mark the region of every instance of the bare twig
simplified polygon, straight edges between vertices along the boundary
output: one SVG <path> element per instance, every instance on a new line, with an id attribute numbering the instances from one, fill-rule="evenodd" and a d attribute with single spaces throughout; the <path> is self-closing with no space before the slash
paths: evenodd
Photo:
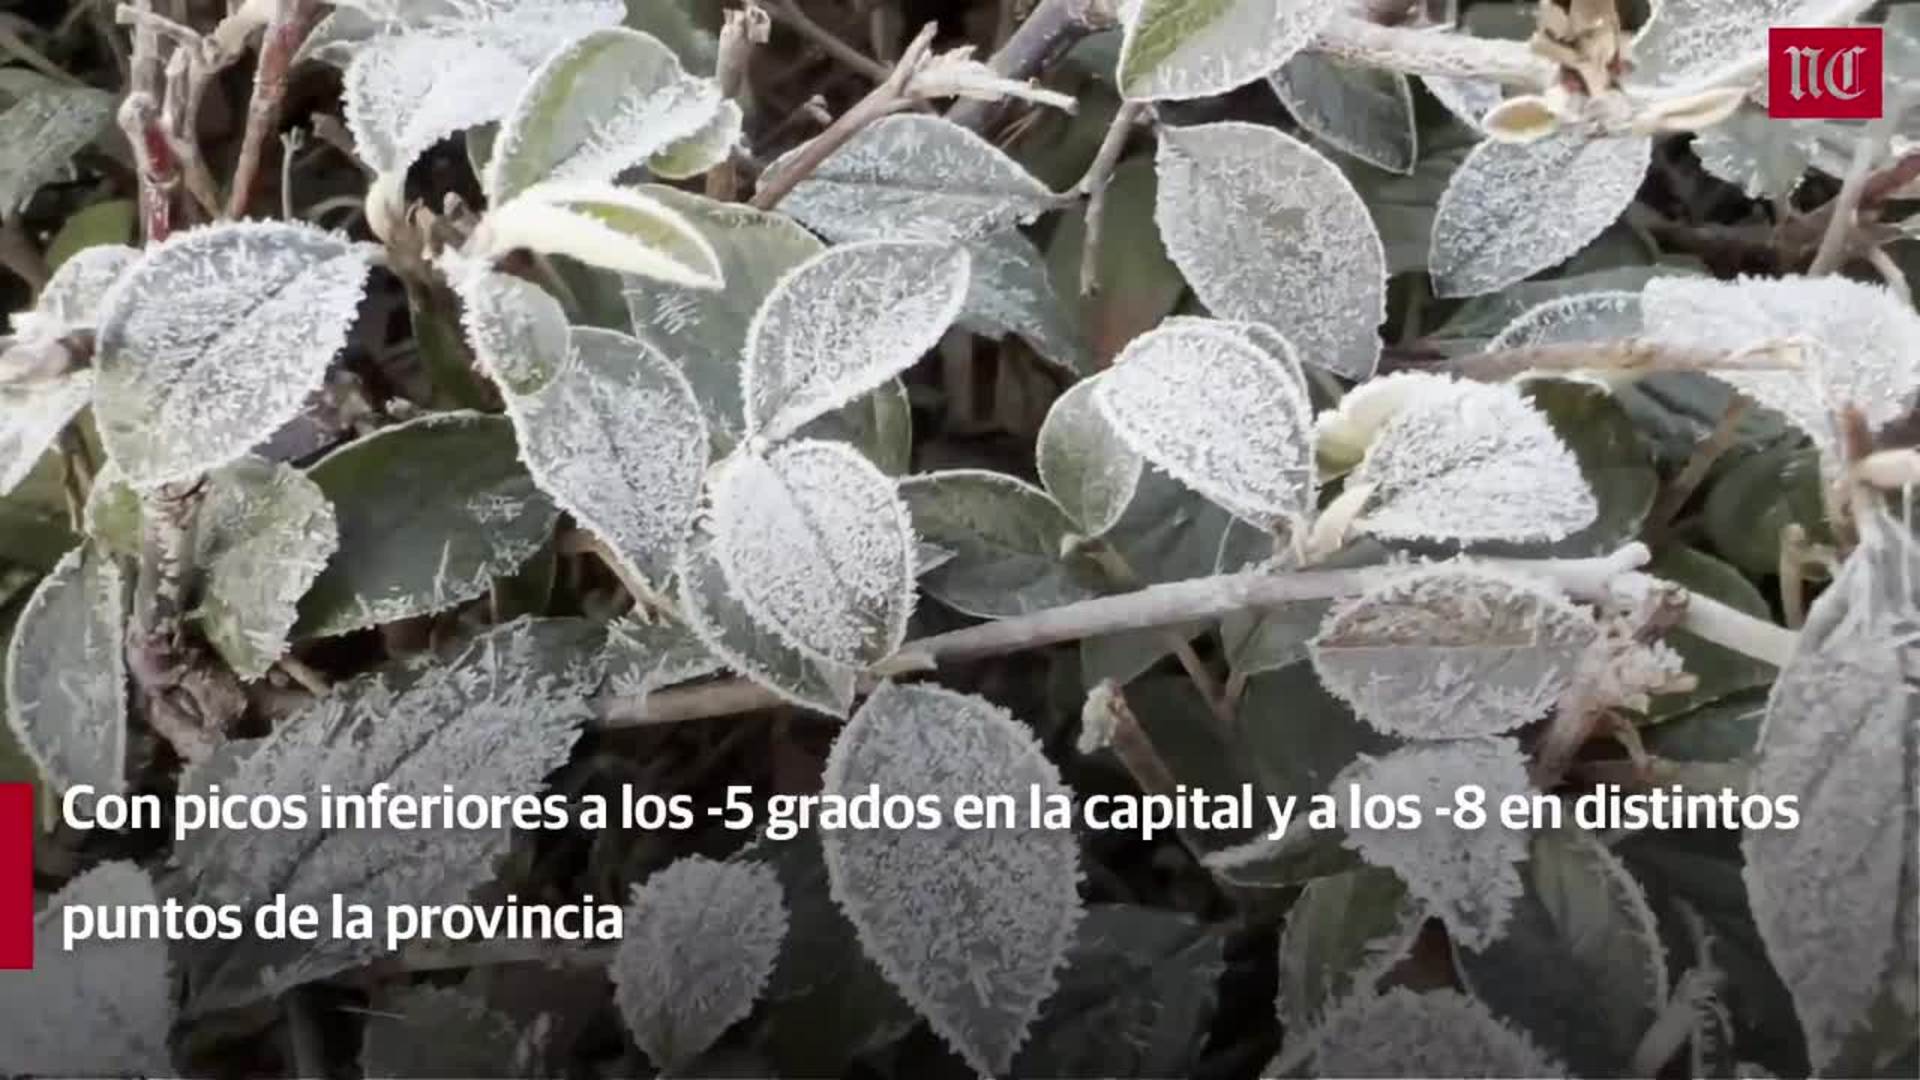
<path id="1" fill-rule="evenodd" d="M 1712 466 L 1735 442 L 1739 424 L 1751 409 L 1750 399 L 1736 395 L 1730 401 L 1715 427 L 1696 447 L 1648 517 L 1645 532 L 1656 536 L 1669 526 L 1705 479 Z"/>
<path id="2" fill-rule="evenodd" d="M 1868 249 L 1865 259 L 1904 306 L 1911 305 L 1914 299 L 1911 286 L 1904 271 L 1882 246 L 1875 246 Z"/>
<path id="3" fill-rule="evenodd" d="M 245 216 L 258 179 L 262 160 L 269 137 L 277 128 L 288 84 L 289 69 L 297 52 L 317 17 L 319 0 L 280 0 L 263 36 L 253 89 L 248 108 L 246 126 L 229 193 L 227 217 L 237 219 Z"/>
<path id="4" fill-rule="evenodd" d="M 776 0 L 767 10 L 775 20 L 792 29 L 841 64 L 876 83 L 886 83 L 893 70 L 886 64 L 867 56 L 820 25 L 804 12 L 794 0 Z"/>
<path id="5" fill-rule="evenodd" d="M 36 295 L 44 288 L 50 277 L 47 265 L 38 247 L 27 234 L 17 214 L 11 210 L 0 213 L 0 265 L 24 281 Z"/>
<path id="6" fill-rule="evenodd" d="M 915 98 L 908 92 L 912 79 L 928 56 L 936 27 L 929 23 L 904 52 L 900 61 L 880 84 L 836 120 L 823 132 L 796 151 L 792 161 L 775 173 L 761 175 L 759 188 L 750 203 L 755 209 L 770 210 L 844 144 L 875 121 L 915 105 Z"/>
<path id="7" fill-rule="evenodd" d="M 1082 296 L 1094 296 L 1098 290 L 1098 270 L 1108 192 L 1111 178 L 1135 125 L 1145 109 L 1142 103 L 1126 102 L 1119 107 L 1087 172 L 1076 185 L 1075 191 L 1089 197 L 1085 215 L 1079 290 Z"/>
<path id="8" fill-rule="evenodd" d="M 0 52 L 9 55 L 42 74 L 68 85 L 85 85 L 84 81 L 74 76 L 45 56 L 8 27 L 0 24 Z"/>
<path id="9" fill-rule="evenodd" d="M 1911 103 L 1911 95 L 1895 92 L 1878 119 L 1869 122 L 1858 138 L 1851 161 L 1840 191 L 1833 201 L 1822 238 L 1807 271 L 1808 275 L 1824 275 L 1838 269 L 1849 249 L 1848 240 L 1855 226 L 1874 177 L 1873 164 L 1886 151 L 1891 137 Z"/>
<path id="10" fill-rule="evenodd" d="M 723 98 L 739 101 L 746 89 L 750 57 L 755 46 L 767 42 L 770 31 L 770 22 L 766 10 L 750 0 L 744 7 L 726 12 L 719 40 L 715 78 Z M 705 190 L 708 197 L 729 202 L 737 199 L 740 180 L 739 168 L 731 155 L 709 171 L 705 179 Z"/>
<path id="11" fill-rule="evenodd" d="M 1096 31 L 1112 28 L 1118 24 L 1115 4 L 1110 0 L 1043 0 L 987 63 L 999 75 L 1013 79 L 1030 79 L 1042 73 L 1079 40 Z M 947 112 L 947 119 L 974 130 L 981 130 L 995 113 L 995 102 L 962 99 Z"/>

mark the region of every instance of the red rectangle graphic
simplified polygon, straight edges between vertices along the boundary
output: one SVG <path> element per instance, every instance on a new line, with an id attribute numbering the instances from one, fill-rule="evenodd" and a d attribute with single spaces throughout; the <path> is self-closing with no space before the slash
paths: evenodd
<path id="1" fill-rule="evenodd" d="M 1786 119 L 1875 119 L 1883 115 L 1883 30 L 1877 26 L 1854 27 L 1771 27 L 1768 40 L 1768 116 Z"/>
<path id="2" fill-rule="evenodd" d="M 31 784 L 0 784 L 0 970 L 21 970 L 34 966 L 34 904 L 33 881 L 36 804 L 35 790 Z"/>

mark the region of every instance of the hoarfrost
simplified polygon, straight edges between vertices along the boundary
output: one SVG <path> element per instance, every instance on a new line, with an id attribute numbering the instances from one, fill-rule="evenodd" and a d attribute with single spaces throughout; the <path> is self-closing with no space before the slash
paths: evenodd
<path id="1" fill-rule="evenodd" d="M 747 433 L 775 441 L 792 434 L 809 421 L 885 383 L 930 350 L 958 314 L 967 292 L 970 260 L 963 248 L 943 243 L 871 241 L 830 248 L 782 276 L 755 315 L 747 335 L 747 354 L 740 378 Z"/>
<path id="2" fill-rule="evenodd" d="M 1500 104 L 1504 98 L 1503 87 L 1494 81 L 1460 77 L 1424 75 L 1421 81 L 1440 103 L 1460 121 L 1475 132 L 1481 132 L 1481 121 L 1489 111 Z"/>
<path id="3" fill-rule="evenodd" d="M 466 129 L 494 122 L 508 113 L 531 73 L 529 66 L 501 44 L 456 30 L 442 33 L 421 33 L 377 37 L 356 51 L 343 76 L 344 118 L 360 157 L 391 184 L 398 185 L 411 165 L 437 142 Z"/>
<path id="4" fill-rule="evenodd" d="M 1010 157 L 978 135 L 946 119 L 932 115 L 912 114 L 887 117 L 869 126 L 828 157 L 781 202 L 781 210 L 834 242 L 879 239 L 957 240 L 985 236 L 1028 222 L 1057 204 L 1057 197 Z M 807 149 L 803 145 L 769 166 L 768 175 L 776 174 Z"/>
<path id="5" fill-rule="evenodd" d="M 0 1070 L 12 1075 L 165 1075 L 174 1073 L 168 1041 L 175 1014 L 166 942 L 157 940 L 81 941 L 69 952 L 64 947 L 62 927 L 65 907 L 98 909 L 157 905 L 158 899 L 147 873 L 129 862 L 107 862 L 79 876 L 55 894 L 33 924 L 35 965 L 30 969 L 0 971 L 0 1015 L 8 1018 L 8 1038 L 0 1042 Z"/>
<path id="6" fill-rule="evenodd" d="M 1661 0 L 1652 6 L 1652 15 L 1632 43 L 1634 81 L 1656 86 L 1698 85 L 1730 77 L 1735 69 L 1749 66 L 1756 75 L 1761 68 L 1769 27 L 1845 25 L 1866 5 L 1850 0 Z"/>
<path id="7" fill-rule="evenodd" d="M 1125 19 L 1115 84 L 1131 100 L 1189 99 L 1220 94 L 1271 73 L 1300 50 L 1314 34 L 1344 8 L 1334 0 L 1140 0 Z"/>
<path id="8" fill-rule="evenodd" d="M 39 187 L 58 176 L 75 154 L 106 129 L 113 115 L 115 100 L 111 94 L 88 88 L 48 82 L 26 92 L 0 115 L 0 212 L 12 214 L 20 210 Z"/>
<path id="9" fill-rule="evenodd" d="M 623 0 L 346 0 L 336 4 L 327 23 L 333 24 L 351 14 L 351 27 L 336 25 L 315 29 L 315 40 L 340 42 L 353 52 L 365 45 L 353 39 L 377 40 L 394 34 L 458 32 L 511 52 L 529 71 L 553 50 L 595 29 L 617 25 L 627 16 Z"/>
<path id="10" fill-rule="evenodd" d="M 1398 987 L 1382 995 L 1360 994 L 1335 1012 L 1315 1034 L 1315 1072 L 1325 1076 L 1565 1076 L 1568 1071 L 1524 1032 L 1506 1024 L 1478 1000 L 1451 989 L 1420 993 Z"/>
<path id="11" fill-rule="evenodd" d="M 755 620 L 804 653 L 835 664 L 866 665 L 892 654 L 904 638 L 914 596 L 915 541 L 909 512 L 896 495 L 893 483 L 857 452 L 841 443 L 807 440 L 783 446 L 764 458 L 745 453 L 722 465 L 712 488 L 715 555 L 728 588 Z"/>
<path id="12" fill-rule="evenodd" d="M 8 725 L 49 784 L 58 791 L 84 784 L 105 792 L 123 791 L 127 738 L 124 643 L 126 592 L 117 562 L 107 553 L 89 545 L 71 549 L 39 583 L 22 611 L 6 652 L 5 697 Z"/>
<path id="13" fill-rule="evenodd" d="M 1118 524 L 1139 485 L 1144 462 L 1109 423 L 1094 401 L 1095 389 L 1104 377 L 1102 373 L 1077 382 L 1055 400 L 1038 434 L 1036 457 L 1039 477 L 1050 495 L 1078 524 L 1084 536 L 1100 536 Z"/>
<path id="14" fill-rule="evenodd" d="M 590 32 L 549 57 L 534 74 L 503 123 L 486 171 L 484 189 L 492 205 L 503 205 L 536 184 L 553 182 L 606 183 L 684 139 L 703 133 L 721 112 L 722 96 L 713 79 L 688 75 L 673 52 L 650 34 L 618 27 Z"/>
<path id="15" fill-rule="evenodd" d="M 623 274 L 657 278 L 673 284 L 693 288 L 715 289 L 722 285 L 717 255 L 698 232 L 675 211 L 640 191 L 597 182 L 557 181 L 530 186 L 505 204 L 489 212 L 469 243 L 469 254 L 479 258 L 496 258 L 516 249 L 569 256 L 591 266 Z"/>
<path id="16" fill-rule="evenodd" d="M 1021 826 L 962 830 L 949 823 L 940 829 L 833 830 L 822 835 L 832 895 L 855 927 L 863 949 L 908 1002 L 982 1075 L 1005 1074 L 1043 1004 L 1056 988 L 1056 976 L 1081 918 L 1077 843 L 1071 831 Z M 978 698 L 934 687 L 884 684 L 874 692 L 834 743 L 823 778 L 824 793 L 849 797 L 877 789 L 931 794 L 949 807 L 961 796 L 1008 794 L 1024 805 L 1032 790 L 1040 800 L 1071 797 L 1033 734 L 1004 711 Z"/>
<path id="17" fill-rule="evenodd" d="M 260 678 L 284 654 L 301 597 L 322 572 L 339 545 L 333 508 L 317 484 L 289 466 L 248 456 L 211 474 L 195 532 L 196 564 L 203 572 L 204 587 L 195 619 L 211 644 L 242 679 Z"/>
<path id="18" fill-rule="evenodd" d="M 1751 790 L 1799 797 L 1800 828 L 1751 829 L 1743 832 L 1744 878 L 1760 937 L 1793 998 L 1816 1072 L 1858 1072 L 1845 1053 L 1850 1039 L 1873 1021 L 1877 1000 L 1894 1007 L 1910 1034 L 1914 1023 L 1915 897 L 1920 894 L 1920 836 L 1915 835 L 1920 806 L 1912 778 L 1920 740 L 1920 696 L 1916 696 L 1916 641 L 1920 641 L 1920 549 L 1904 524 L 1877 508 L 1862 523 L 1862 541 L 1809 611 L 1798 648 L 1771 691 L 1758 739 Z"/>
<path id="19" fill-rule="evenodd" d="M 1310 409 L 1292 349 L 1270 351 L 1231 324 L 1181 319 L 1135 338 L 1102 377 L 1092 395 L 1103 416 L 1135 451 L 1174 477 L 1252 524 L 1265 528 L 1278 521 L 1299 522 L 1313 512 L 1314 486 Z"/>
<path id="20" fill-rule="evenodd" d="M 1335 408 L 1323 411 L 1315 419 L 1316 452 L 1323 478 L 1337 477 L 1350 471 L 1361 462 L 1382 428 L 1410 402 L 1432 393 L 1445 393 L 1450 377 L 1426 372 L 1411 371 L 1392 373 L 1368 380 L 1354 387 L 1341 397 Z"/>
<path id="21" fill-rule="evenodd" d="M 612 696 L 641 701 L 654 691 L 717 672 L 724 663 L 684 624 L 660 622 L 648 624 L 629 618 L 608 625 L 608 690 Z"/>
<path id="22" fill-rule="evenodd" d="M 937 567 L 925 571 L 920 581 L 927 592 L 957 611 L 983 618 L 1004 618 L 1093 598 L 1098 593 L 1075 577 L 1064 558 L 1064 549 L 1075 524 L 1046 493 L 1014 477 L 988 470 L 958 469 L 918 475 L 902 481 L 898 490 L 910 511 L 919 538 L 952 554 Z"/>
<path id="23" fill-rule="evenodd" d="M 83 369 L 47 380 L 16 384 L 0 385 L 0 497 L 8 494 L 23 482 L 66 427 L 91 401 L 95 378 L 92 371 Z"/>
<path id="24" fill-rule="evenodd" d="M 1496 291 L 1573 256 L 1616 220 L 1632 201 L 1650 164 L 1652 140 L 1645 136 L 1591 137 L 1578 128 L 1567 128 L 1534 141 L 1519 144 L 1487 139 L 1475 146 L 1451 177 L 1437 205 L 1431 236 L 1430 264 L 1437 294 L 1444 297 L 1470 296 Z"/>
<path id="25" fill-rule="evenodd" d="M 1780 413 L 1813 438 L 1829 468 L 1837 467 L 1841 439 L 1835 416 L 1845 407 L 1857 408 L 1871 426 L 1882 426 L 1907 412 L 1920 385 L 1920 314 L 1884 287 L 1830 276 L 1773 280 L 1749 278 L 1723 282 L 1679 278 L 1648 281 L 1641 300 L 1647 335 L 1680 346 L 1733 350 L 1790 342 L 1801 346 L 1799 370 L 1726 370 L 1713 373 L 1755 401 Z"/>
<path id="26" fill-rule="evenodd" d="M 1279 946 L 1278 1013 L 1287 1032 L 1304 1036 L 1333 1006 L 1354 994 L 1372 994 L 1379 981 L 1407 955 L 1426 920 L 1426 911 L 1409 898 L 1406 888 L 1392 872 L 1372 866 L 1311 880 L 1288 913 Z"/>
<path id="27" fill-rule="evenodd" d="M 1453 381 L 1427 384 L 1386 422 L 1348 483 L 1374 485 L 1358 525 L 1363 530 L 1389 540 L 1558 540 L 1592 523 L 1599 509 L 1571 451 L 1558 439 L 1547 420 L 1512 385 Z"/>
<path id="28" fill-rule="evenodd" d="M 484 998 L 466 987 L 413 984 L 376 998 L 366 1013 L 359 1063 L 364 1076 L 416 1076 L 511 1077 L 528 1075 L 536 1070 L 536 1041 L 543 1032 L 541 1024 L 533 1024 L 517 1039 L 513 1021 L 488 1006 Z"/>
<path id="29" fill-rule="evenodd" d="M 1597 635 L 1593 619 L 1558 594 L 1533 580 L 1456 562 L 1419 570 L 1390 580 L 1334 608 L 1309 646 L 1312 663 L 1323 684 L 1362 718 L 1384 733 L 1410 738 L 1439 739 L 1502 733 L 1542 718 L 1575 679 L 1582 657 Z"/>
<path id="30" fill-rule="evenodd" d="M 1017 230 L 1009 229 L 967 241 L 971 269 L 968 292 L 959 317 L 960 326 L 991 339 L 1016 334 L 1042 357 L 1073 372 L 1087 369 L 1087 349 L 1062 297 L 1056 291 L 1044 256 Z"/>
<path id="31" fill-rule="evenodd" d="M 370 268 L 366 252 L 343 239 L 304 225 L 248 221 L 188 229 L 151 250 L 110 293 L 97 331 L 95 412 L 104 446 L 134 484 L 142 488 L 183 480 L 241 456 L 298 414 L 344 344 L 362 298 Z"/>
<path id="32" fill-rule="evenodd" d="M 629 1031 L 654 1064 L 667 1073 L 679 1073 L 735 1023 L 746 1016 L 767 985 L 789 926 L 780 883 L 772 867 L 764 864 L 721 863 L 694 856 L 677 860 L 634 889 L 621 941 L 608 968 L 617 1003 Z"/>
<path id="33" fill-rule="evenodd" d="M 53 337 L 96 327 L 103 307 L 110 292 L 141 259 L 141 251 L 125 245 L 103 244 L 81 249 L 63 262 L 42 290 L 35 304 L 32 318 L 38 330 Z M 16 332 L 25 335 L 27 330 L 16 317 Z"/>
<path id="34" fill-rule="evenodd" d="M 223 795 L 279 798 L 324 789 L 366 793 L 379 783 L 412 795 L 440 794 L 444 786 L 479 795 L 515 795 L 542 790 L 546 775 L 565 761 L 583 724 L 593 715 L 587 699 L 602 681 L 602 629 L 583 620 L 521 620 L 483 632 L 449 663 L 413 672 L 377 673 L 337 687 L 276 728 L 222 782 Z M 458 903 L 492 875 L 494 862 L 509 848 L 510 832 L 500 829 L 323 829 L 318 815 L 310 815 L 308 828 L 265 831 L 205 831 L 175 853 L 197 903 L 260 905 L 283 893 L 290 903 L 326 904 L 332 894 L 352 895 L 383 919 L 389 906 Z M 249 937 L 213 950 L 194 1002 L 196 1012 L 237 1006 L 377 957 L 384 942 L 363 940 L 273 941 Z"/>
<path id="35" fill-rule="evenodd" d="M 1329 790 L 1342 800 L 1350 786 L 1371 794 L 1416 797 L 1424 815 L 1420 827 L 1374 829 L 1350 822 L 1343 843 L 1371 864 L 1392 870 L 1406 884 L 1410 893 L 1446 923 L 1450 936 L 1461 948 L 1483 951 L 1505 932 L 1514 903 L 1523 893 L 1518 864 L 1528 858 L 1528 833 L 1501 828 L 1496 823 L 1471 831 L 1433 813 L 1433 808 L 1453 806 L 1460 788 L 1472 784 L 1485 792 L 1485 807 L 1498 807 L 1502 798 L 1530 791 L 1526 762 L 1512 738 L 1477 738 L 1433 743 L 1415 743 L 1379 757 L 1364 754 L 1334 778 Z"/>
<path id="36" fill-rule="evenodd" d="M 1534 306 L 1506 326 L 1488 342 L 1485 351 L 1492 352 L 1538 346 L 1612 341 L 1639 335 L 1643 323 L 1639 294 L 1630 291 L 1608 290 L 1555 298 Z"/>
<path id="37" fill-rule="evenodd" d="M 1400 72 L 1351 65 L 1317 54 L 1301 51 L 1267 77 L 1271 88 L 1302 128 L 1345 153 L 1390 172 L 1411 174 L 1418 154 L 1412 93 L 1408 77 Z"/>
<path id="38" fill-rule="evenodd" d="M 1373 374 L 1380 352 L 1378 327 L 1385 315 L 1385 251 L 1366 205 L 1338 169 L 1310 147 L 1271 128 L 1247 123 L 1225 122 L 1164 130 L 1156 162 L 1160 180 L 1154 216 L 1169 253 L 1208 310 L 1221 317 L 1266 324 L 1289 338 L 1299 350 L 1300 359 L 1356 380 Z"/>

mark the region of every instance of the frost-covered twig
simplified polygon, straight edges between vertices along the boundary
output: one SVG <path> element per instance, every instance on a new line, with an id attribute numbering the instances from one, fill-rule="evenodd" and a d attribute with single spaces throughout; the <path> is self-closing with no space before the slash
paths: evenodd
<path id="1" fill-rule="evenodd" d="M 293 60 L 318 15 L 319 0 L 279 0 L 263 36 L 241 147 L 232 178 L 226 216 L 237 219 L 245 216 L 258 176 L 268 139 L 277 129 Z"/>
<path id="2" fill-rule="evenodd" d="M 750 0 L 745 6 L 725 12 L 717 53 L 715 79 L 723 98 L 737 101 L 745 90 L 750 58 L 754 47 L 769 40 L 770 20 L 766 10 Z M 738 195 L 739 171 L 732 154 L 708 171 L 704 185 L 707 196 L 722 201 L 733 201 Z"/>
<path id="3" fill-rule="evenodd" d="M 1463 77 L 1486 80 L 1537 90 L 1550 84 L 1556 75 L 1555 65 L 1533 53 L 1524 43 L 1394 26 L 1383 26 L 1354 15 L 1336 15 L 1307 46 L 1309 50 L 1354 64 L 1412 75 Z"/>
<path id="4" fill-rule="evenodd" d="M 1628 338 L 1605 342 L 1538 345 L 1464 355 L 1448 361 L 1445 368 L 1467 378 L 1498 381 L 1530 371 L 1599 371 L 1612 372 L 1793 370 L 1801 365 L 1801 346 L 1795 341 L 1775 341 L 1733 350 L 1687 348 L 1647 339 Z"/>
<path id="5" fill-rule="evenodd" d="M 1358 594 L 1395 570 L 1375 567 L 1271 574 L 1247 572 L 1165 584 L 968 627 L 906 643 L 894 658 L 876 669 L 875 676 L 902 675 L 1099 636 L 1221 618 L 1227 614 Z M 731 680 L 659 692 L 644 699 L 614 698 L 601 702 L 601 724 L 612 727 L 659 724 L 777 707 L 782 701 L 769 691 L 744 681 Z M 1622 590 L 1650 590 L 1657 580 L 1637 572 L 1649 556 L 1644 545 L 1633 543 L 1606 557 L 1566 560 L 1486 560 L 1494 566 L 1548 580 L 1572 597 L 1588 600 L 1611 598 Z M 1791 655 L 1796 634 L 1697 594 L 1684 594 L 1688 603 L 1682 626 L 1704 638 L 1779 666 Z"/>
<path id="6" fill-rule="evenodd" d="M 134 21 L 130 59 L 129 90 L 119 110 L 117 120 L 133 150 L 138 181 L 143 235 L 147 244 L 164 241 L 172 232 L 172 199 L 178 184 L 178 163 L 162 122 L 163 69 L 159 49 L 159 33 L 150 21 Z M 134 11 L 150 14 L 150 0 L 135 0 Z"/>
<path id="7" fill-rule="evenodd" d="M 1735 442 L 1739 424 L 1751 409 L 1751 399 L 1736 395 L 1731 399 L 1715 427 L 1695 448 L 1680 472 L 1669 485 L 1647 520 L 1647 533 L 1661 533 L 1676 517 L 1708 474 L 1712 466 Z"/>
<path id="8" fill-rule="evenodd" d="M 1098 290 L 1098 266 L 1108 192 L 1112 175 L 1136 123 L 1144 110 L 1143 103 L 1127 102 L 1119 107 L 1087 172 L 1076 185 L 1074 192 L 1088 196 L 1085 216 L 1079 289 L 1081 296 L 1093 296 Z"/>
<path id="9" fill-rule="evenodd" d="M 1042 73 L 1075 43 L 1091 33 L 1117 26 L 1116 4 L 1109 0 L 1043 0 L 987 62 L 994 72 L 1006 78 L 1019 80 L 1030 79 Z M 955 104 L 946 117 L 963 126 L 976 130 L 982 128 L 994 113 L 994 103 L 975 100 L 964 100 Z"/>
<path id="10" fill-rule="evenodd" d="M 1913 100 L 1913 94 L 1896 91 L 1879 118 L 1868 123 L 1859 136 L 1840 191 L 1829 207 L 1830 212 L 1819 246 L 1807 271 L 1808 275 L 1821 275 L 1838 270 L 1850 247 L 1848 242 L 1868 193 L 1868 187 L 1875 175 L 1873 164 L 1887 151 L 1892 136 Z"/>

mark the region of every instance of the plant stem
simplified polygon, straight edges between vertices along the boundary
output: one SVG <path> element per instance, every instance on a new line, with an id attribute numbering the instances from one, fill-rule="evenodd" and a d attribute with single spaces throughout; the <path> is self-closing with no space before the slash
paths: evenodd
<path id="1" fill-rule="evenodd" d="M 1858 138 L 1851 161 L 1840 191 L 1833 201 L 1822 238 L 1807 272 L 1811 276 L 1825 275 L 1838 269 L 1850 250 L 1850 239 L 1874 177 L 1873 164 L 1885 150 L 1912 100 L 1910 95 L 1896 92 L 1878 119 L 1869 122 Z"/>
<path id="2" fill-rule="evenodd" d="M 1696 447 L 1649 516 L 1645 532 L 1655 535 L 1664 532 L 1705 479 L 1712 466 L 1733 444 L 1736 438 L 1739 424 L 1751 409 L 1751 400 L 1735 394 L 1731 399 L 1715 427 Z"/>
<path id="3" fill-rule="evenodd" d="M 0 212 L 0 264 L 25 282 L 36 296 L 43 289 L 51 277 L 43 256 L 22 225 L 17 214 L 11 211 Z"/>
<path id="4" fill-rule="evenodd" d="M 996 74 L 1013 79 L 1030 79 L 1042 73 L 1079 40 L 1094 32 L 1119 25 L 1115 7 L 1109 0 L 1043 0 L 987 62 Z M 945 115 L 954 122 L 975 131 L 982 129 L 995 113 L 997 103 L 969 99 L 957 102 Z"/>
<path id="5" fill-rule="evenodd" d="M 1556 65 L 1534 53 L 1523 43 L 1395 26 L 1383 26 L 1356 15 L 1338 14 L 1308 43 L 1307 50 L 1354 64 L 1411 75 L 1477 78 L 1535 91 L 1550 84 L 1557 75 Z"/>
<path id="6" fill-rule="evenodd" d="M 319 8 L 318 0 L 280 0 L 262 38 L 254 83 L 247 114 L 247 121 L 229 192 L 227 218 L 238 219 L 245 216 L 258 179 L 265 148 L 279 122 L 292 61 L 315 20 Z"/>
<path id="7" fill-rule="evenodd" d="M 1144 103 L 1126 102 L 1119 107 L 1085 176 L 1076 184 L 1075 191 L 1087 195 L 1079 286 L 1080 293 L 1084 298 L 1097 294 L 1099 257 L 1110 181 L 1134 127 L 1144 110 Z"/>
<path id="8" fill-rule="evenodd" d="M 726 11 L 718 44 L 715 79 L 723 99 L 739 101 L 745 92 L 750 59 L 754 47 L 768 40 L 770 25 L 767 11 L 752 2 L 743 7 Z M 738 197 L 739 171 L 732 154 L 709 171 L 704 181 L 705 193 L 709 198 L 730 202 Z"/>
<path id="9" fill-rule="evenodd" d="M 911 106 L 916 102 L 908 91 L 912 78 L 928 54 L 936 27 L 929 23 L 904 53 L 900 61 L 884 80 L 818 136 L 803 145 L 788 165 L 772 175 L 761 175 L 759 188 L 750 202 L 755 209 L 770 210 L 842 146 L 875 121 Z"/>
<path id="10" fill-rule="evenodd" d="M 893 70 L 886 64 L 869 57 L 821 26 L 803 11 L 794 0 L 777 0 L 766 10 L 774 19 L 789 27 L 843 65 L 875 83 L 885 83 L 889 78 Z"/>

